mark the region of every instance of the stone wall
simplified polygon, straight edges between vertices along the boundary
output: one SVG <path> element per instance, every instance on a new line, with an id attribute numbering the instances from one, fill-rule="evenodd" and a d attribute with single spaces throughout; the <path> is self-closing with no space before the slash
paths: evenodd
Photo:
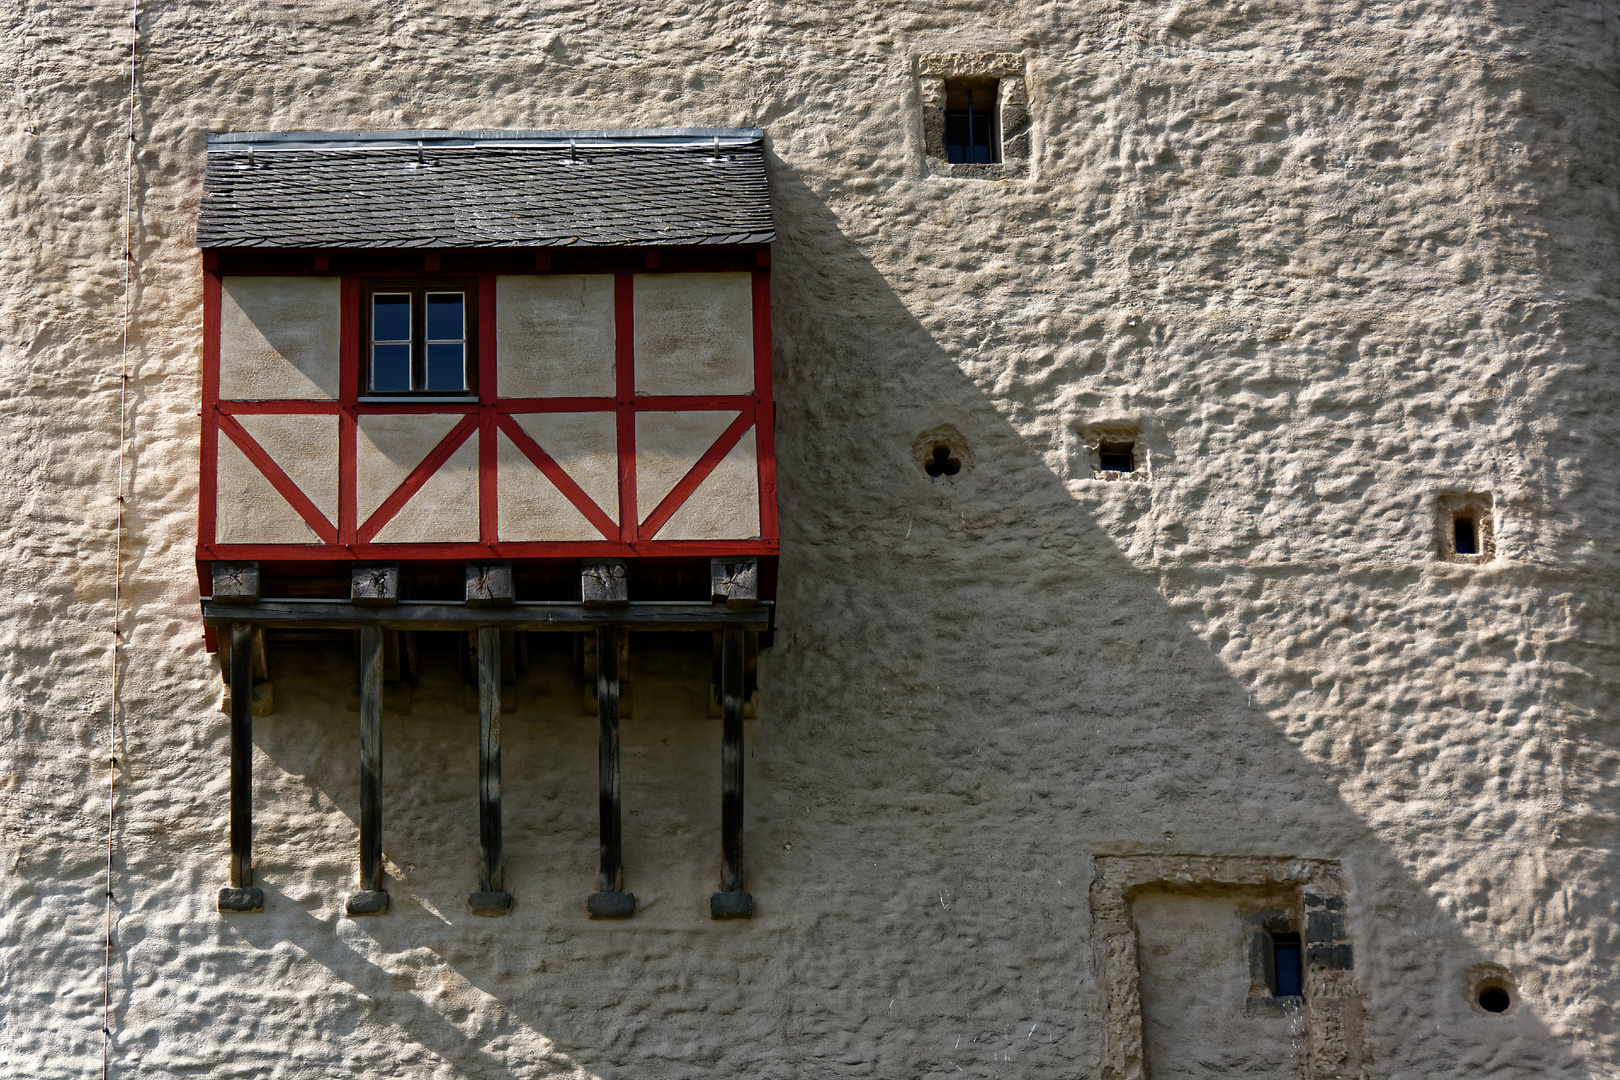
<path id="1" fill-rule="evenodd" d="M 1617 406 L 1616 8 L 1600 1 L 742 2 L 151 3 L 143 10 L 135 114 L 130 349 L 122 353 L 129 9 L 117 3 L 21 0 L 0 15 L 0 550 L 0 1074 L 79 1078 L 100 1067 L 105 971 L 113 1076 L 1101 1077 L 1110 998 L 1094 957 L 1089 891 L 1099 855 L 1310 859 L 1339 865 L 1369 1076 L 1603 1077 L 1620 1068 L 1616 1023 L 1616 656 Z M 385 849 L 396 905 L 378 920 L 341 915 L 355 875 L 356 751 L 345 657 L 291 649 L 275 656 L 276 711 L 255 726 L 260 915 L 221 918 L 212 905 L 226 871 L 226 728 L 217 660 L 203 650 L 194 577 L 201 287 L 193 233 L 206 131 L 353 128 L 586 128 L 756 124 L 768 130 L 779 237 L 773 259 L 782 539 L 779 625 L 748 734 L 748 922 L 706 919 L 718 858 L 718 731 L 703 709 L 708 654 L 653 640 L 631 645 L 635 714 L 624 723 L 627 881 L 644 908 L 624 925 L 585 920 L 594 854 L 594 734 L 563 654 L 538 653 L 506 735 L 509 918 L 479 920 L 459 906 L 476 880 L 476 730 L 451 667 L 429 668 L 407 715 L 385 716 Z M 941 177 L 926 164 L 918 56 L 1020 54 L 1030 122 L 1027 176 Z M 1456 493 L 1492 497 L 1495 555 L 1477 564 L 1441 558 L 1436 506 Z M 1092 480 L 1097 433 L 1132 432 L 1152 471 L 1136 484 Z M 1490 1016 L 1471 1003 L 1480 972 L 1516 988 L 1510 1011 Z M 928 476 L 917 446 L 952 439 L 956 475 Z M 110 784 L 114 948 L 102 950 Z"/>

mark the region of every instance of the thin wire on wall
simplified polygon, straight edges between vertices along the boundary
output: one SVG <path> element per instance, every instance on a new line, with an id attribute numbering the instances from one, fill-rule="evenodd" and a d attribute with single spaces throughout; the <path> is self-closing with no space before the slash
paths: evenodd
<path id="1" fill-rule="evenodd" d="M 139 0 L 133 0 L 131 10 L 129 65 L 128 127 L 126 145 L 126 194 L 123 245 L 123 300 L 119 395 L 117 494 L 117 516 L 115 534 L 113 641 L 111 650 L 108 743 L 108 797 L 104 945 L 102 1077 L 107 1080 L 110 1072 L 111 1028 L 111 976 L 113 963 L 114 873 L 117 727 L 119 703 L 119 648 L 122 638 L 121 609 L 122 543 L 125 526 L 125 487 L 127 432 L 127 397 L 130 378 L 129 357 L 133 255 L 132 241 L 134 158 L 137 99 L 137 50 L 139 34 Z"/>

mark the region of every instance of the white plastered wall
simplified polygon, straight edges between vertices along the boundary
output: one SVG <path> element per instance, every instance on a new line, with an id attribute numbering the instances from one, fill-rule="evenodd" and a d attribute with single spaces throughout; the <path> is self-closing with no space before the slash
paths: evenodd
<path id="1" fill-rule="evenodd" d="M 222 400 L 329 399 L 337 398 L 341 332 L 339 279 L 318 277 L 228 276 L 222 279 L 220 323 L 220 396 Z"/>
<path id="2" fill-rule="evenodd" d="M 637 510 L 640 521 L 646 521 L 662 501 L 738 416 L 732 411 L 685 411 L 681 412 L 644 412 L 637 415 Z M 699 539 L 748 538 L 759 534 L 757 473 L 754 469 L 754 439 L 751 431 L 735 446 L 659 532 L 657 539 Z"/>
<path id="3" fill-rule="evenodd" d="M 502 432 L 497 454 L 499 539 L 510 541 L 564 541 L 604 539 L 602 535 L 506 435 Z M 551 457 L 609 518 L 618 519 L 617 478 L 617 416 L 610 412 L 528 414 L 515 417 L 526 433 Z"/>
<path id="4" fill-rule="evenodd" d="M 461 419 L 461 415 L 384 415 L 363 416 L 358 422 L 357 455 L 357 514 L 363 524 Z M 429 479 L 375 537 L 378 542 L 470 542 L 478 540 L 477 434 L 469 438 Z"/>
<path id="5" fill-rule="evenodd" d="M 615 391 L 615 329 L 613 276 L 607 274 L 505 275 L 496 279 L 497 383 L 500 397 L 612 396 Z"/>
<path id="6" fill-rule="evenodd" d="M 640 395 L 743 394 L 753 390 L 752 276 L 744 272 L 722 273 L 641 274 L 634 277 L 634 305 L 635 389 Z"/>

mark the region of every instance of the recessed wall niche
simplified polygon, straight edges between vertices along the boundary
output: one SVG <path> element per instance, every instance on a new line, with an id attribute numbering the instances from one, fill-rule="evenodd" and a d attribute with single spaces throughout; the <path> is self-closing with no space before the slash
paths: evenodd
<path id="1" fill-rule="evenodd" d="M 1438 555 L 1444 561 L 1458 563 L 1482 563 L 1492 560 L 1496 553 L 1496 536 L 1492 495 L 1487 493 L 1449 491 L 1441 494 L 1437 500 L 1435 519 L 1435 541 Z"/>
<path id="2" fill-rule="evenodd" d="M 1125 482 L 1146 483 L 1151 477 L 1152 456 L 1143 441 L 1140 429 L 1133 423 L 1087 425 L 1077 430 L 1072 475 L 1077 478 L 1108 482 Z"/>
<path id="3" fill-rule="evenodd" d="M 972 470 L 973 455 L 964 437 L 953 425 L 944 424 L 923 432 L 914 439 L 911 449 L 913 459 L 928 478 L 935 480 L 955 478 Z"/>
<path id="4" fill-rule="evenodd" d="M 1031 117 L 1022 55 L 1014 52 L 926 53 L 915 58 L 927 173 L 931 175 L 962 179 L 1003 180 L 1027 177 L 1031 155 Z"/>

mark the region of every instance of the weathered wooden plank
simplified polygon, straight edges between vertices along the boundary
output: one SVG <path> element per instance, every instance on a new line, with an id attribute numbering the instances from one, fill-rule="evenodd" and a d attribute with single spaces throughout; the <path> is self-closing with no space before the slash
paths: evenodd
<path id="1" fill-rule="evenodd" d="M 213 562 L 211 566 L 211 592 L 215 601 L 224 604 L 254 604 L 260 599 L 260 571 L 258 562 Z"/>
<path id="2" fill-rule="evenodd" d="M 634 914 L 635 897 L 623 891 L 623 871 L 620 793 L 619 706 L 620 673 L 619 636 L 624 632 L 617 627 L 598 627 L 596 653 L 599 736 L 599 786 L 600 860 L 598 890 L 587 900 L 587 913 L 593 918 L 627 918 Z"/>
<path id="3" fill-rule="evenodd" d="M 711 595 L 714 603 L 723 603 L 733 607 L 753 607 L 759 602 L 759 583 L 758 560 L 754 557 L 737 558 L 711 558 Z"/>
<path id="4" fill-rule="evenodd" d="M 613 559 L 587 559 L 581 561 L 581 584 L 582 604 L 588 607 L 621 606 L 628 603 L 627 563 L 623 560 Z"/>
<path id="5" fill-rule="evenodd" d="M 400 597 L 400 572 L 397 564 L 367 564 L 351 566 L 351 603 L 363 606 L 392 606 L 398 604 Z"/>
<path id="6" fill-rule="evenodd" d="M 500 734 L 502 661 L 501 633 L 498 628 L 485 626 L 477 631 L 477 657 L 479 696 L 479 760 L 480 782 L 479 798 L 481 877 L 479 890 L 469 897 L 469 909 L 477 915 L 502 915 L 510 911 L 513 899 L 504 889 L 504 867 L 502 841 L 501 758 Z"/>
<path id="7" fill-rule="evenodd" d="M 722 632 L 720 685 L 722 716 L 721 777 L 722 811 L 722 848 L 721 891 L 711 896 L 711 918 L 750 918 L 753 898 L 743 889 L 743 819 L 744 797 L 743 724 L 745 649 L 744 629 L 728 628 Z"/>
<path id="8" fill-rule="evenodd" d="M 485 607 L 509 605 L 515 602 L 515 592 L 510 561 L 475 562 L 470 561 L 465 564 L 465 602 L 470 607 Z"/>
<path id="9" fill-rule="evenodd" d="M 229 678 L 231 694 L 230 727 L 230 840 L 229 887 L 219 891 L 218 906 L 221 912 L 246 912 L 263 910 L 263 891 L 253 886 L 252 850 L 252 626 L 244 621 L 230 625 L 230 655 Z"/>
<path id="10" fill-rule="evenodd" d="M 382 888 L 382 735 L 383 653 L 381 628 L 375 625 L 361 626 L 360 640 L 360 890 L 349 898 L 345 908 L 350 915 L 382 914 L 388 910 L 388 895 Z"/>
<path id="11" fill-rule="evenodd" d="M 221 626 L 244 620 L 256 626 L 308 629 L 343 629 L 370 625 L 410 631 L 468 631 L 487 624 L 508 631 L 589 631 L 608 625 L 652 630 L 711 631 L 731 626 L 760 630 L 769 626 L 771 608 L 767 602 L 754 609 L 734 609 L 715 604 L 651 603 L 599 608 L 570 604 L 522 603 L 500 608 L 474 608 L 452 603 L 402 603 L 395 607 L 380 608 L 337 601 L 300 602 L 270 600 L 249 608 L 235 608 L 205 600 L 202 605 L 205 626 Z"/>

